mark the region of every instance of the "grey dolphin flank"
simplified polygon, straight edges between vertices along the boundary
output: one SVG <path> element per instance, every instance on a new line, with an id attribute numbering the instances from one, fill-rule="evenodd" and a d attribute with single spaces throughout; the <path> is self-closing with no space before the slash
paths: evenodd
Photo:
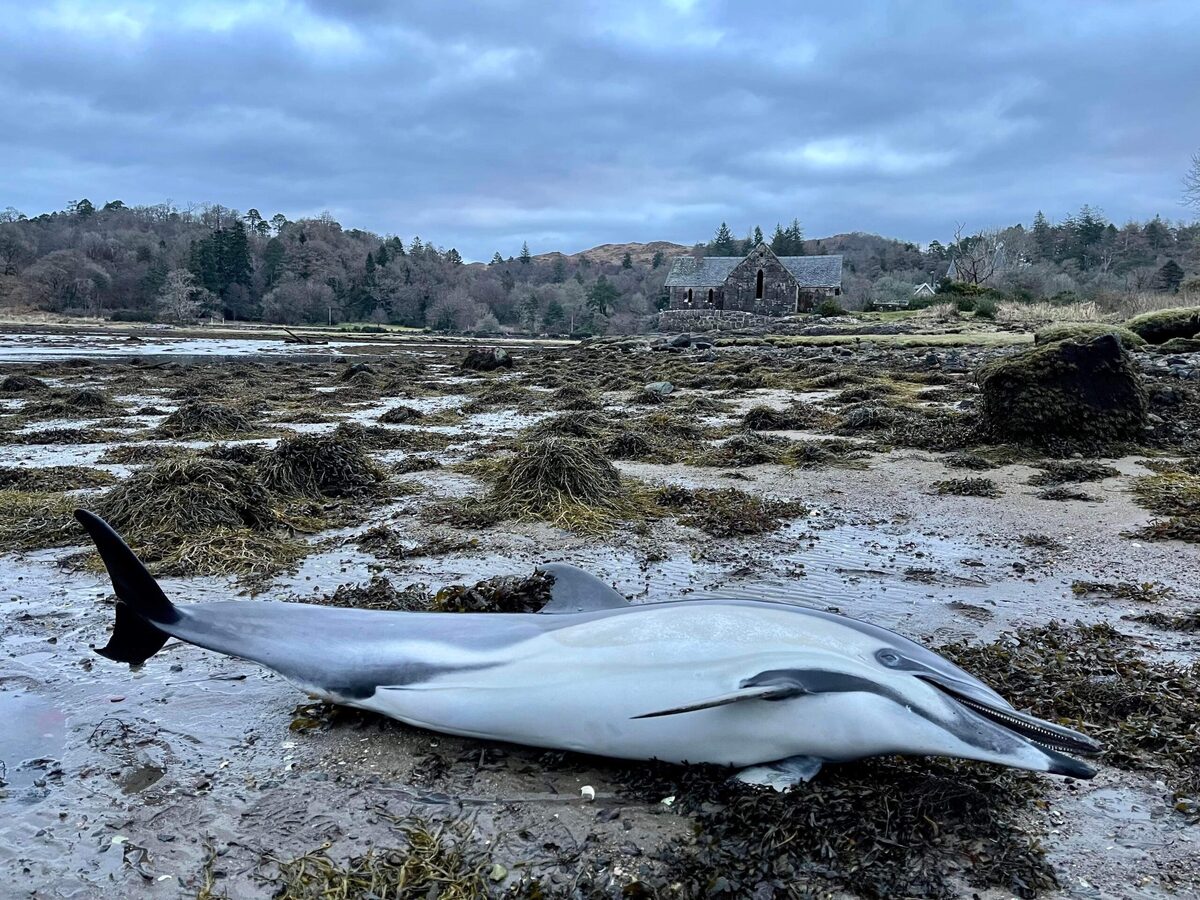
<path id="1" fill-rule="evenodd" d="M 1096 753 L 1101 745 L 1078 732 L 1018 711 L 986 685 L 931 651 L 886 629 L 831 613 L 766 601 L 712 599 L 631 605 L 611 587 L 579 569 L 557 563 L 543 568 L 555 577 L 551 601 L 539 614 L 410 613 L 344 609 L 295 603 L 232 601 L 180 606 L 172 604 L 132 552 L 104 521 L 82 509 L 75 514 L 92 537 L 108 570 L 118 599 L 114 632 L 100 654 L 117 661 L 141 665 L 171 638 L 263 665 L 314 695 L 440 732 L 622 758 L 717 764 L 742 768 L 741 779 L 780 788 L 812 777 L 822 764 L 891 753 L 957 757 L 1088 779 L 1095 770 L 1064 752 Z"/>

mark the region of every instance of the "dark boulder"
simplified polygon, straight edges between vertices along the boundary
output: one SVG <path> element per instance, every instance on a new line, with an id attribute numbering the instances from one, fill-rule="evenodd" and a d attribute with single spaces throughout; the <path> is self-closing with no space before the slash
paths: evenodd
<path id="1" fill-rule="evenodd" d="M 1125 327 L 1151 344 L 1160 344 L 1175 338 L 1189 338 L 1200 332 L 1200 307 L 1183 307 L 1150 312 L 1134 317 L 1125 322 Z"/>
<path id="2" fill-rule="evenodd" d="M 981 370 L 978 378 L 981 389 L 981 427 L 988 439 L 1030 444 L 1054 451 L 1078 449 L 1096 450 L 1118 442 L 1139 439 L 1147 423 L 1147 395 L 1136 366 L 1115 335 L 1107 334 L 1088 340 L 1051 342 L 990 363 Z"/>
<path id="3" fill-rule="evenodd" d="M 506 350 L 496 347 L 481 347 L 470 349 L 461 362 L 461 368 L 466 370 L 486 372 L 504 368 L 511 369 L 514 365 L 513 357 Z"/>

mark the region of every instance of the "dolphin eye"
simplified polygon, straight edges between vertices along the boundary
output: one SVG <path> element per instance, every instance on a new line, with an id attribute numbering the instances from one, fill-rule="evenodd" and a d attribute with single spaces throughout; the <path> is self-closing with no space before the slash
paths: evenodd
<path id="1" fill-rule="evenodd" d="M 901 660 L 900 656 L 893 651 L 885 649 L 880 651 L 876 654 L 878 660 L 884 665 L 890 667 L 894 667 L 900 664 Z"/>

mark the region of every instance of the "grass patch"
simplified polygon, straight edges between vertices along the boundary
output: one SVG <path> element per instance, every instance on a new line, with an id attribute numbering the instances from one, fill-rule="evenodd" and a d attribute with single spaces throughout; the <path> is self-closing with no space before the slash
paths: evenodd
<path id="1" fill-rule="evenodd" d="M 969 496 L 995 499 L 1001 496 L 1001 491 L 999 487 L 992 479 L 979 477 L 942 480 L 933 483 L 932 487 L 937 494 L 944 495 Z"/>

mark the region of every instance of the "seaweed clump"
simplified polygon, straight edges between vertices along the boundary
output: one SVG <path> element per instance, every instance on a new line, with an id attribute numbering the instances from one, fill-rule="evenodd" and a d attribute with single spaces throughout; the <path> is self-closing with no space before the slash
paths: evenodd
<path id="1" fill-rule="evenodd" d="M 194 400 L 183 404 L 168 416 L 156 429 L 160 436 L 170 438 L 199 438 L 250 433 L 256 430 L 252 422 L 237 409 L 213 402 Z"/>
<path id="2" fill-rule="evenodd" d="M 1109 599 L 1126 600 L 1142 603 L 1154 603 L 1174 597 L 1174 590 L 1157 582 L 1147 582 L 1137 583 L 1129 582 L 1107 583 L 1076 580 L 1071 585 L 1072 592 L 1077 596 L 1099 595 Z"/>
<path id="3" fill-rule="evenodd" d="M 70 466 L 18 467 L 0 466 L 0 490 L 9 490 L 51 492 L 73 491 L 107 486 L 116 483 L 117 478 L 105 470 L 72 465 Z"/>
<path id="4" fill-rule="evenodd" d="M 680 519 L 681 524 L 698 528 L 715 537 L 729 537 L 760 534 L 776 530 L 787 520 L 807 514 L 807 509 L 802 503 L 758 497 L 734 488 L 714 489 L 692 489 L 679 486 L 670 486 L 659 491 L 654 499 L 660 506 L 682 515 Z"/>
<path id="5" fill-rule="evenodd" d="M 828 414 L 809 404 L 797 403 L 783 409 L 762 405 L 754 406 L 743 415 L 742 428 L 753 431 L 792 430 L 802 430 L 822 423 Z"/>
<path id="6" fill-rule="evenodd" d="M 1139 503 L 1156 514 L 1157 518 L 1139 534 L 1146 539 L 1163 540 L 1176 539 L 1200 544 L 1200 475 L 1193 475 L 1182 472 L 1167 472 L 1135 479 L 1132 491 Z"/>
<path id="7" fill-rule="evenodd" d="M 280 441 L 258 467 L 266 486 L 287 496 L 316 498 L 323 497 L 352 497 L 377 492 L 386 477 L 382 469 L 371 460 L 361 443 L 346 435 L 336 431 L 325 435 L 302 435 Z"/>
<path id="8" fill-rule="evenodd" d="M 623 484 L 619 473 L 594 441 L 554 435 L 518 442 L 512 455 L 500 461 L 489 474 L 491 488 L 486 497 L 472 504 L 459 504 L 458 517 L 466 522 L 485 523 L 509 519 L 519 521 L 542 520 L 564 528 L 592 532 L 609 530 L 620 521 L 638 517 L 638 504 Z"/>
<path id="9" fill-rule="evenodd" d="M 943 460 L 948 467 L 978 471 L 990 470 L 996 467 L 996 463 L 976 453 L 963 451 L 951 454 Z"/>
<path id="10" fill-rule="evenodd" d="M 383 424 L 406 424 L 422 418 L 424 414 L 415 408 L 403 405 L 397 405 L 386 410 L 383 414 L 379 416 L 378 421 Z"/>
<path id="11" fill-rule="evenodd" d="M 429 607 L 432 611 L 443 612 L 521 613 L 537 612 L 550 601 L 553 577 L 543 572 L 536 571 L 528 577 L 512 576 L 499 576 L 479 582 L 472 586 L 453 585 L 442 588 L 429 600 Z"/>
<path id="12" fill-rule="evenodd" d="M 1129 639 L 1107 624 L 1065 626 L 1053 623 L 1019 630 L 994 643 L 983 645 L 954 644 L 940 648 L 943 654 L 996 689 L 1019 709 L 1029 709 L 1037 716 L 1079 728 L 1106 745 L 1101 760 L 1118 768 L 1162 773 L 1180 795 L 1195 799 L 1200 795 L 1200 744 L 1197 740 L 1196 723 L 1200 721 L 1200 665 L 1182 666 L 1150 660 L 1135 650 Z"/>
<path id="13" fill-rule="evenodd" d="M 693 460 L 694 464 L 704 466 L 741 468 L 762 464 L 782 462 L 790 443 L 786 438 L 754 432 L 740 432 L 727 440 L 716 445 L 701 455 L 697 455 Z"/>
<path id="14" fill-rule="evenodd" d="M 70 544 L 78 538 L 79 532 L 71 514 L 77 503 L 70 496 L 42 491 L 0 489 L 0 552 L 22 552 Z"/>
<path id="15" fill-rule="evenodd" d="M 290 536 L 290 524 L 282 515 L 271 492 L 262 484 L 254 469 L 241 464 L 189 455 L 168 459 L 132 475 L 100 497 L 93 510 L 127 538 L 147 562 L 156 564 L 160 574 L 181 575 L 199 574 L 264 576 L 307 555 L 307 544 Z"/>
<path id="16" fill-rule="evenodd" d="M 410 586 L 403 589 L 396 588 L 388 578 L 376 574 L 366 583 L 340 585 L 331 593 L 318 598 L 297 597 L 292 599 L 302 602 L 309 602 L 335 607 L 393 611 L 423 611 L 429 609 L 429 596 L 421 586 Z"/>
<path id="17" fill-rule="evenodd" d="M 482 853 L 482 842 L 470 843 L 470 826 L 465 823 L 444 825 L 413 818 L 398 825 L 404 842 L 400 848 L 375 848 L 342 864 L 334 862 L 322 848 L 288 860 L 272 859 L 279 871 L 275 879 L 275 900 L 324 900 L 328 898 L 437 898 L 441 900 L 483 900 L 493 895 L 488 882 L 506 878 L 507 870 Z"/>
<path id="18" fill-rule="evenodd" d="M 20 395 L 41 394 L 49 391 L 50 387 L 47 383 L 33 376 L 25 374 L 12 374 L 0 379 L 0 394 L 7 395 Z"/>
<path id="19" fill-rule="evenodd" d="M 835 890 L 869 898 L 918 897 L 947 898 L 962 896 L 961 877 L 977 887 L 996 886 L 1019 897 L 1032 897 L 1059 884 L 1040 844 L 1023 820 L 1041 799 L 1042 785 L 1030 775 L 957 760 L 883 758 L 827 768 L 821 777 L 783 793 L 743 786 L 729 780 L 727 770 L 708 767 L 651 770 L 651 783 L 633 786 L 647 797 L 673 796 L 673 809 L 695 818 L 696 838 L 676 842 L 665 851 L 666 883 L 679 890 L 672 897 L 789 897 L 830 896 Z"/>
<path id="20" fill-rule="evenodd" d="M 990 363 L 980 370 L 982 433 L 990 439 L 1034 445 L 1059 453 L 1075 450 L 1104 448 L 1140 437 L 1147 422 L 1147 397 L 1138 369 L 1114 335 L 1103 335 L 1086 342 L 1068 340 L 1042 345 Z"/>
<path id="21" fill-rule="evenodd" d="M 938 494 L 989 498 L 994 499 L 1002 495 L 998 486 L 992 479 L 977 477 L 975 478 L 949 479 L 935 482 L 932 486 Z"/>
<path id="22" fill-rule="evenodd" d="M 1111 466 L 1093 461 L 1077 460 L 1068 460 L 1064 461 L 1051 461 L 1041 467 L 1042 471 L 1031 476 L 1028 483 L 1037 486 L 1046 486 L 1097 481 L 1121 475 L 1120 471 Z"/>

